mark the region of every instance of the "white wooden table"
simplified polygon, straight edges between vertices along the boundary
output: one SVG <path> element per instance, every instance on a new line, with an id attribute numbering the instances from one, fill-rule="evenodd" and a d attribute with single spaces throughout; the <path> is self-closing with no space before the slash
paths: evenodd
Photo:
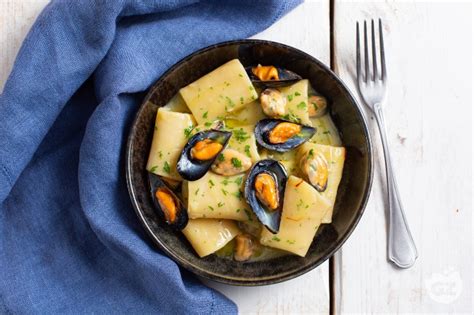
<path id="1" fill-rule="evenodd" d="M 254 37 L 279 41 L 302 49 L 329 65 L 332 57 L 332 67 L 358 97 L 354 83 L 355 63 L 355 21 L 379 17 L 383 18 L 389 77 L 389 92 L 386 109 L 386 118 L 393 159 L 406 212 L 420 254 L 415 266 L 407 270 L 396 269 L 386 260 L 386 192 L 381 147 L 373 116 L 366 112 L 373 136 L 376 170 L 370 200 L 364 215 L 356 230 L 333 260 L 335 266 L 330 273 L 329 262 L 296 279 L 280 284 L 265 287 L 241 288 L 206 282 L 234 300 L 243 314 L 257 313 L 266 314 L 327 313 L 331 310 L 336 313 L 472 313 L 472 129 L 472 58 L 472 5 L 468 3 L 404 3 L 384 1 L 370 2 L 322 1 L 308 0 L 267 30 Z M 0 90 L 2 89 L 22 41 L 36 17 L 48 1 L 44 0 L 0 0 Z"/>

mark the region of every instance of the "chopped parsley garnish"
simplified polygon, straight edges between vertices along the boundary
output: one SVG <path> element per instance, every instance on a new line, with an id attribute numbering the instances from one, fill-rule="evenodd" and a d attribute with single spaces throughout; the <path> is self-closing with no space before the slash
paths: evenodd
<path id="1" fill-rule="evenodd" d="M 296 96 L 300 96 L 301 94 L 297 91 L 293 94 Z"/>
<path id="2" fill-rule="evenodd" d="M 219 202 L 218 205 L 218 207 L 221 207 L 225 205 L 225 203 L 221 202 Z"/>
<path id="3" fill-rule="evenodd" d="M 152 173 L 154 173 L 158 167 L 157 165 L 156 165 L 152 167 L 149 171 Z"/>
<path id="4" fill-rule="evenodd" d="M 244 98 L 242 97 L 240 97 L 240 103 L 243 104 L 244 104 Z"/>
<path id="5" fill-rule="evenodd" d="M 292 94 L 288 94 L 290 95 L 287 95 L 287 98 L 290 103 L 292 101 L 294 96 Z"/>
<path id="6" fill-rule="evenodd" d="M 245 145 L 244 150 L 247 156 L 250 157 L 251 157 L 250 150 L 250 145 Z"/>
<path id="7" fill-rule="evenodd" d="M 299 123 L 301 122 L 301 119 L 296 116 L 291 110 L 289 113 L 281 117 L 283 118 L 283 119 L 294 122 Z"/>
<path id="8" fill-rule="evenodd" d="M 330 134 L 330 131 L 328 130 L 326 131 L 324 131 L 323 134 Z"/>
<path id="9" fill-rule="evenodd" d="M 249 88 L 250 91 L 254 90 L 254 89 L 253 85 L 250 85 Z"/>
<path id="10" fill-rule="evenodd" d="M 223 162 L 225 159 L 224 155 L 222 153 L 218 155 L 217 159 L 219 162 Z"/>
<path id="11" fill-rule="evenodd" d="M 240 73 L 239 72 L 239 77 L 243 77 L 244 76 Z"/>
<path id="12" fill-rule="evenodd" d="M 295 244 L 295 240 L 287 240 L 289 239 L 286 240 L 288 244 L 292 245 Z"/>
<path id="13" fill-rule="evenodd" d="M 214 183 L 212 180 L 211 180 L 208 181 L 208 182 L 211 188 L 216 185 Z"/>
<path id="14" fill-rule="evenodd" d="M 280 240 L 281 239 L 276 236 L 273 236 L 272 240 L 277 241 L 279 242 Z"/>
<path id="15" fill-rule="evenodd" d="M 226 196 L 228 193 L 229 192 L 223 189 L 221 189 L 222 193 Z"/>
<path id="16" fill-rule="evenodd" d="M 229 107 L 232 108 L 235 106 L 235 103 L 227 96 L 225 97 Z"/>
<path id="17" fill-rule="evenodd" d="M 309 157 L 313 157 L 314 155 L 314 149 L 310 149 L 308 155 Z"/>
<path id="18" fill-rule="evenodd" d="M 297 210 L 301 209 L 299 208 L 303 205 L 303 201 L 304 200 L 300 199 L 297 205 Z"/>
<path id="19" fill-rule="evenodd" d="M 169 164 L 166 160 L 163 167 L 163 171 L 169 174 L 171 171 L 171 169 Z"/>
<path id="20" fill-rule="evenodd" d="M 207 119 L 208 115 L 208 111 L 207 111 L 201 116 L 205 119 Z"/>
<path id="21" fill-rule="evenodd" d="M 157 153 L 159 154 L 159 158 L 161 159 L 163 155 L 161 150 Z"/>
<path id="22" fill-rule="evenodd" d="M 233 166 L 237 168 L 241 168 L 242 166 L 242 162 L 237 158 L 233 157 L 232 159 L 231 157 L 231 162 Z"/>
<path id="23" fill-rule="evenodd" d="M 226 184 L 227 186 L 229 182 L 228 179 L 224 179 L 221 183 L 226 186 Z"/>
<path id="24" fill-rule="evenodd" d="M 231 195 L 233 195 L 239 199 L 240 201 L 242 198 L 242 194 L 240 190 L 235 192 Z"/>
<path id="25" fill-rule="evenodd" d="M 204 124 L 206 127 L 210 127 L 212 124 L 212 122 L 207 122 Z"/>
<path id="26" fill-rule="evenodd" d="M 212 211 L 214 211 L 214 208 L 212 206 L 208 206 L 208 208 Z"/>
<path id="27" fill-rule="evenodd" d="M 243 177 L 239 177 L 235 179 L 234 183 L 238 185 L 241 185 L 243 180 Z"/>
<path id="28" fill-rule="evenodd" d="M 302 102 L 300 102 L 297 106 L 298 109 L 305 109 L 306 108 L 306 104 L 303 100 Z"/>
<path id="29" fill-rule="evenodd" d="M 184 129 L 184 133 L 187 139 L 188 138 L 189 138 L 192 132 L 193 128 L 192 124 L 191 126 L 188 127 Z"/>
<path id="30" fill-rule="evenodd" d="M 248 209 L 244 209 L 245 212 L 247 216 L 249 221 L 253 221 L 250 211 Z"/>
<path id="31" fill-rule="evenodd" d="M 250 134 L 249 136 L 242 128 L 238 128 L 240 129 L 233 130 L 233 134 L 236 140 L 240 143 L 244 142 L 245 141 L 250 138 Z"/>
<path id="32" fill-rule="evenodd" d="M 200 189 L 199 187 L 198 190 L 197 188 L 194 194 L 197 195 Z"/>

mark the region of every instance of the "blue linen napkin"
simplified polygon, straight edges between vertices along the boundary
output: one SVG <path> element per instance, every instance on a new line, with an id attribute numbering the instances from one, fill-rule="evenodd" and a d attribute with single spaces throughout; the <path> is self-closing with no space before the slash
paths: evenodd
<path id="1" fill-rule="evenodd" d="M 300 0 L 290 1 L 269 0 L 265 1 L 125 0 L 79 0 L 75 1 L 54 1 L 42 12 L 24 42 L 0 99 L 0 313 L 152 313 L 220 314 L 237 312 L 235 305 L 220 294 L 207 288 L 155 248 L 144 233 L 131 207 L 124 179 L 124 143 L 132 120 L 146 90 L 168 68 L 180 59 L 195 50 L 220 41 L 248 37 L 266 28 L 298 4 Z"/>

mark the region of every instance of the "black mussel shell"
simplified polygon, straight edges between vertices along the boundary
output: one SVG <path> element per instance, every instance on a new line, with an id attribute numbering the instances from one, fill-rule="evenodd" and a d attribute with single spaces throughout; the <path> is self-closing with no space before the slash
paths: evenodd
<path id="1" fill-rule="evenodd" d="M 266 159 L 258 162 L 254 165 L 250 171 L 245 184 L 245 196 L 246 200 L 261 223 L 271 232 L 275 234 L 278 232 L 280 225 L 286 184 L 288 177 L 284 166 L 278 161 L 270 159 Z M 259 173 L 266 173 L 276 178 L 276 182 L 279 195 L 279 203 L 278 208 L 274 210 L 270 210 L 263 204 L 259 200 L 255 192 L 255 179 Z"/>
<path id="2" fill-rule="evenodd" d="M 161 178 L 161 177 L 152 173 L 148 173 L 149 182 L 150 186 L 150 190 L 152 197 L 153 203 L 155 207 L 160 218 L 165 222 L 172 228 L 178 230 L 184 229 L 188 222 L 188 217 L 187 210 L 184 206 L 182 202 L 174 193 L 165 183 Z M 167 221 L 165 214 L 159 203 L 155 195 L 156 191 L 161 188 L 165 190 L 174 200 L 177 207 L 176 219 L 172 222 Z"/>
<path id="3" fill-rule="evenodd" d="M 232 134 L 231 132 L 218 130 L 208 130 L 197 133 L 189 139 L 183 150 L 177 163 L 177 171 L 183 179 L 190 181 L 194 181 L 204 176 L 220 153 L 226 146 Z M 205 161 L 194 159 L 191 155 L 191 150 L 198 141 L 209 139 L 222 143 L 222 150 L 211 159 Z"/>
<path id="4" fill-rule="evenodd" d="M 255 86 L 264 88 L 267 87 L 271 87 L 275 88 L 279 87 L 288 86 L 293 84 L 302 79 L 302 77 L 295 73 L 289 70 L 280 67 L 276 67 L 278 72 L 279 80 L 274 80 L 262 81 L 252 72 L 252 68 L 257 66 L 251 66 L 246 68 L 246 72 L 247 72 L 252 82 Z"/>
<path id="5" fill-rule="evenodd" d="M 267 149 L 279 152 L 285 152 L 297 147 L 310 139 L 315 134 L 316 130 L 315 128 L 303 125 L 300 125 L 302 128 L 300 133 L 288 139 L 286 142 L 282 143 L 273 144 L 268 140 L 269 134 L 277 125 L 283 122 L 287 122 L 294 123 L 294 122 L 277 119 L 262 119 L 256 124 L 254 132 L 257 141 L 259 145 Z"/>

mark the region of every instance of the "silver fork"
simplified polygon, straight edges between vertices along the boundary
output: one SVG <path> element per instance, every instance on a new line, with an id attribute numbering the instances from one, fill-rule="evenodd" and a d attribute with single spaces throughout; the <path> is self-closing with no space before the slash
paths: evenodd
<path id="1" fill-rule="evenodd" d="M 385 163 L 388 195 L 389 207 L 389 211 L 388 258 L 400 268 L 408 268 L 412 266 L 418 256 L 417 250 L 408 226 L 404 213 L 391 163 L 390 155 L 386 133 L 382 105 L 386 95 L 387 77 L 383 40 L 382 25 L 381 19 L 379 19 L 379 38 L 380 60 L 381 73 L 379 73 L 377 67 L 377 53 L 374 20 L 371 21 L 372 59 L 372 73 L 370 73 L 367 28 L 367 22 L 364 20 L 364 67 L 365 73 L 361 67 L 359 25 L 358 21 L 356 25 L 357 33 L 356 37 L 357 45 L 357 79 L 359 91 L 366 104 L 374 113 L 379 129 L 385 157 Z"/>

